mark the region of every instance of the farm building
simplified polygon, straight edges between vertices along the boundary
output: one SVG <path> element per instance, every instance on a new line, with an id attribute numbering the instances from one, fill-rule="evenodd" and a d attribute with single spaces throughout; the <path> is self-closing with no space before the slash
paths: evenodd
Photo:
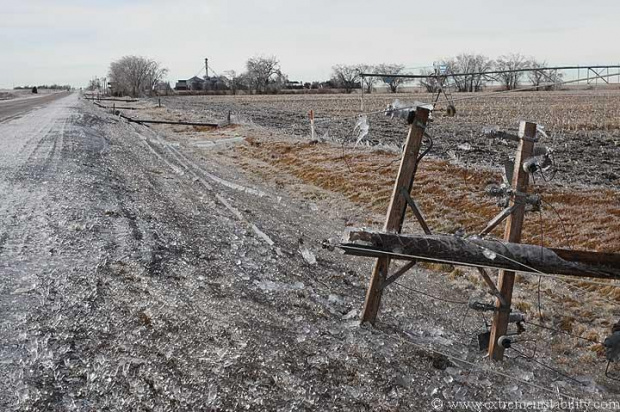
<path id="1" fill-rule="evenodd" d="M 205 81 L 204 79 L 196 76 L 193 77 L 187 80 L 187 85 L 189 90 L 202 90 L 204 89 Z"/>
<path id="2" fill-rule="evenodd" d="M 175 90 L 188 90 L 188 85 L 187 80 L 178 80 L 175 85 Z"/>
<path id="3" fill-rule="evenodd" d="M 175 86 L 175 90 L 205 90 L 205 79 L 195 76 L 191 78 L 186 80 L 178 80 Z"/>

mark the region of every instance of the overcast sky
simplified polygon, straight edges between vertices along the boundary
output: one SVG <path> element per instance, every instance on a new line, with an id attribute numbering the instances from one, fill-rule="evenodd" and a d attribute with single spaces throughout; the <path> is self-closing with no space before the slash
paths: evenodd
<path id="1" fill-rule="evenodd" d="M 306 81 L 327 79 L 334 63 L 401 63 L 409 67 L 429 66 L 438 59 L 464 52 L 481 53 L 493 58 L 505 53 L 516 52 L 534 56 L 551 64 L 604 64 L 620 62 L 620 52 L 617 41 L 620 36 L 620 0 L 600 0 L 590 6 L 582 0 L 444 0 L 438 1 L 386 0 L 381 1 L 359 0 L 236 0 L 133 0 L 0 0 L 0 89 L 15 85 L 54 83 L 84 86 L 91 77 L 105 77 L 110 62 L 124 55 L 135 54 L 153 58 L 168 68 L 170 81 L 191 77 L 200 71 L 205 57 L 209 57 L 212 68 L 219 73 L 232 69 L 241 72 L 248 57 L 259 55 L 273 55 L 279 58 L 283 72 L 292 80 Z"/>

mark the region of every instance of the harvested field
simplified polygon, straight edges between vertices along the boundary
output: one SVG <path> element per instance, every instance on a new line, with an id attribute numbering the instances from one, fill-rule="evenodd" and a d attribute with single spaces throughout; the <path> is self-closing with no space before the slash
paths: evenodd
<path id="1" fill-rule="evenodd" d="M 518 129 L 518 121 L 524 119 L 543 125 L 550 137 L 543 139 L 540 143 L 553 149 L 559 171 L 558 178 L 567 183 L 620 186 L 620 90 L 600 91 L 523 92 L 507 94 L 498 93 L 482 96 L 475 94 L 455 94 L 457 116 L 453 118 L 443 116 L 441 112 L 436 113 L 435 121 L 428 129 L 435 143 L 431 155 L 441 159 L 458 158 L 462 163 L 482 165 L 500 165 L 506 157 L 514 154 L 514 146 L 498 140 L 490 140 L 482 134 L 483 127 L 497 126 L 506 131 Z M 293 96 L 195 96 L 162 98 L 163 104 L 169 109 L 185 113 L 190 116 L 200 113 L 221 120 L 231 111 L 238 121 L 255 124 L 280 134 L 307 138 L 310 132 L 308 112 L 314 109 L 319 135 L 326 135 L 333 141 L 354 141 L 354 126 L 359 113 L 361 100 L 359 95 L 329 95 L 311 96 L 297 95 Z M 403 120 L 386 118 L 381 112 L 369 116 L 370 130 L 367 140 L 372 145 L 380 144 L 398 146 L 403 142 L 406 132 Z M 427 94 L 374 94 L 364 98 L 365 112 L 381 111 L 396 98 L 407 104 L 415 101 L 432 102 L 434 96 Z"/>

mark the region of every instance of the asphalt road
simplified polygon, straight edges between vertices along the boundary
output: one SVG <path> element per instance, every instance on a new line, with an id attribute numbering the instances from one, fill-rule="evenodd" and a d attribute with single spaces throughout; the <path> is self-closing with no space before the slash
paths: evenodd
<path id="1" fill-rule="evenodd" d="M 25 99 L 8 100 L 6 101 L 0 101 L 0 122 L 3 122 L 21 115 L 52 101 L 68 95 L 68 92 L 63 92 L 59 93 L 47 94 Z"/>

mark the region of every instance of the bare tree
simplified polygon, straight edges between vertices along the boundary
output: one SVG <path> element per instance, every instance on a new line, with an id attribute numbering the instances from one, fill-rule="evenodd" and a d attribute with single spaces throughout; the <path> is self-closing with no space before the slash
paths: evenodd
<path id="1" fill-rule="evenodd" d="M 428 70 L 423 70 L 420 75 L 427 76 L 419 81 L 420 85 L 429 93 L 438 93 L 441 88 L 441 82 L 434 71 Z"/>
<path id="2" fill-rule="evenodd" d="M 377 73 L 389 75 L 397 75 L 402 74 L 404 69 L 404 65 L 398 64 L 381 64 L 377 65 L 375 69 Z M 380 78 L 381 81 L 386 85 L 387 85 L 392 93 L 396 93 L 404 81 L 404 79 L 397 77 L 385 76 Z"/>
<path id="3" fill-rule="evenodd" d="M 500 56 L 496 61 L 496 69 L 499 70 L 510 71 L 505 73 L 499 73 L 498 77 L 507 90 L 512 90 L 517 88 L 524 72 L 515 70 L 521 70 L 529 67 L 531 63 L 529 59 L 518 53 L 512 53 L 510 54 Z"/>
<path id="4" fill-rule="evenodd" d="M 371 76 L 360 76 L 360 80 L 362 87 L 364 87 L 366 93 L 370 94 L 372 91 L 374 86 L 377 82 L 377 77 Z M 360 64 L 356 66 L 359 74 L 365 73 L 366 74 L 373 74 L 377 73 L 376 66 L 365 64 Z"/>
<path id="5" fill-rule="evenodd" d="M 456 90 L 460 92 L 469 92 L 480 91 L 485 84 L 486 76 L 479 74 L 493 69 L 494 62 L 487 57 L 482 55 L 470 54 L 461 54 L 454 58 L 444 59 L 441 63 L 446 69 L 446 74 L 466 74 L 462 76 L 453 77 L 452 80 L 456 86 Z"/>
<path id="6" fill-rule="evenodd" d="M 247 78 L 245 74 L 239 74 L 234 70 L 230 70 L 223 73 L 226 80 L 226 85 L 233 95 L 237 94 L 239 90 L 243 90 L 247 88 Z"/>
<path id="7" fill-rule="evenodd" d="M 94 77 L 94 78 L 90 80 L 86 90 L 90 91 L 94 91 L 100 89 L 101 86 L 100 79 L 96 77 Z"/>
<path id="8" fill-rule="evenodd" d="M 135 97 L 141 96 L 147 94 L 152 94 L 154 87 L 164 78 L 167 73 L 167 69 L 163 68 L 156 61 L 140 56 L 125 56 L 120 59 L 111 63 L 109 73 L 110 80 L 113 85 L 115 93 L 126 94 Z"/>
<path id="9" fill-rule="evenodd" d="M 265 93 L 269 87 L 276 89 L 282 86 L 284 76 L 281 72 L 279 62 L 275 56 L 267 57 L 251 57 L 246 63 L 246 76 L 251 89 L 258 93 Z"/>
<path id="10" fill-rule="evenodd" d="M 546 61 L 539 62 L 532 58 L 530 67 L 535 70 L 528 72 L 528 77 L 533 86 L 537 86 L 536 90 L 552 90 L 556 88 L 556 84 L 562 81 L 563 77 L 563 73 L 559 72 L 556 70 L 546 70 L 545 68 L 547 65 Z M 544 86 L 539 88 L 537 87 L 543 84 L 547 84 Z"/>
<path id="11" fill-rule="evenodd" d="M 358 66 L 346 65 L 337 65 L 332 67 L 332 80 L 335 85 L 345 90 L 346 93 L 350 93 L 356 88 L 360 86 L 359 81 L 360 78 Z"/>

